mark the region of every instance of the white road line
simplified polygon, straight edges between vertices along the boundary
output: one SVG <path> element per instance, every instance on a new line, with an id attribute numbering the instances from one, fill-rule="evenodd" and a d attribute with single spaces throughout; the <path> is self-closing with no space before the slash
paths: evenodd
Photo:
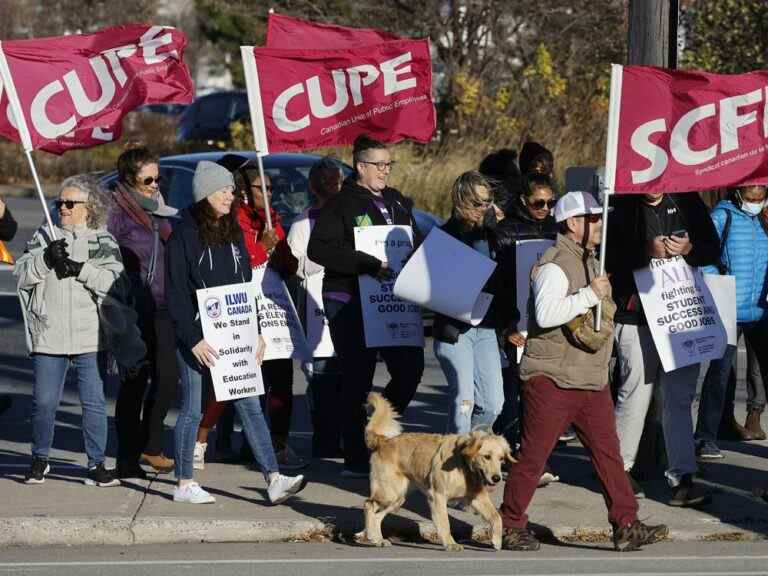
<path id="1" fill-rule="evenodd" d="M 282 564 L 288 565 L 382 563 L 398 564 L 409 563 L 471 563 L 476 562 L 499 563 L 532 563 L 551 562 L 560 563 L 583 562 L 628 562 L 632 563 L 645 562 L 700 561 L 746 561 L 768 560 L 768 556 L 747 555 L 731 556 L 682 556 L 660 557 L 640 557 L 633 555 L 608 555 L 597 557 L 559 557 L 555 558 L 506 556 L 494 557 L 479 556 L 475 557 L 423 557 L 397 558 L 385 557 L 334 558 L 237 559 L 199 560 L 149 560 L 45 562 L 10 562 L 0 563 L 0 569 L 26 567 L 63 567 L 129 566 L 236 565 L 259 565 Z M 674 573 L 674 575 L 695 576 L 702 572 Z M 746 575 L 766 573 L 762 572 L 742 572 Z M 637 576 L 656 573 L 631 573 Z M 726 572 L 730 574 L 740 574 L 733 572 Z"/>

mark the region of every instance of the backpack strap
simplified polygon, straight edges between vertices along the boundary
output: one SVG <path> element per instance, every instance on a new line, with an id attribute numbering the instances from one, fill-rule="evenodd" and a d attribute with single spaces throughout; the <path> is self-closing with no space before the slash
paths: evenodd
<path id="1" fill-rule="evenodd" d="M 725 210 L 726 215 L 726 219 L 722 233 L 720 243 L 719 260 L 717 264 L 718 272 L 722 275 L 726 275 L 728 272 L 728 267 L 723 257 L 726 249 L 726 245 L 732 221 L 732 215 L 729 210 Z"/>

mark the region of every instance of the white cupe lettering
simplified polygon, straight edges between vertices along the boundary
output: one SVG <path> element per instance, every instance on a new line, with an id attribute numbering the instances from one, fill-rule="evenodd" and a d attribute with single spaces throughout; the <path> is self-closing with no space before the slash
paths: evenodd
<path id="1" fill-rule="evenodd" d="M 413 58 L 410 51 L 391 59 L 380 63 L 378 67 L 368 64 L 354 66 L 350 68 L 331 70 L 334 90 L 333 102 L 329 105 L 325 103 L 320 85 L 320 76 L 314 75 L 302 83 L 293 84 L 278 95 L 272 106 L 272 115 L 275 125 L 280 131 L 288 133 L 299 131 L 310 126 L 312 117 L 322 119 L 334 116 L 346 109 L 350 104 L 350 95 L 353 106 L 361 106 L 365 100 L 361 89 L 372 85 L 382 77 L 384 94 L 388 96 L 417 86 L 417 78 L 408 76 L 411 72 L 411 65 L 404 65 Z M 303 96 L 307 99 L 310 112 L 298 118 L 289 118 L 287 110 L 292 99 Z"/>

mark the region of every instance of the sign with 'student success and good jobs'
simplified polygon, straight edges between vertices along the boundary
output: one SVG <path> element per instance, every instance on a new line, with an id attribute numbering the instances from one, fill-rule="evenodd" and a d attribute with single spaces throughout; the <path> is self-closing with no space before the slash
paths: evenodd
<path id="1" fill-rule="evenodd" d="M 258 338 L 258 317 L 253 287 L 250 283 L 234 284 L 197 290 L 198 307 L 205 341 L 216 350 L 219 357 L 210 371 L 216 399 L 218 402 L 263 394 L 264 390 L 261 369 L 256 357 Z"/>
<path id="2" fill-rule="evenodd" d="M 689 266 L 681 256 L 665 259 L 652 259 L 649 266 L 634 272 L 635 282 L 651 334 L 665 372 L 705 361 L 722 358 L 727 344 L 727 334 L 713 297 L 699 269 Z"/>

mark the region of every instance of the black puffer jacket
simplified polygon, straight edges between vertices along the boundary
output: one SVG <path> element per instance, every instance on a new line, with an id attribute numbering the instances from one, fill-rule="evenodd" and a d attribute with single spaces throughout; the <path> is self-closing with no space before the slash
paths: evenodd
<path id="1" fill-rule="evenodd" d="M 520 240 L 548 239 L 555 240 L 557 233 L 557 224 L 551 215 L 541 221 L 533 219 L 518 199 L 512 203 L 508 209 L 507 216 L 503 221 L 499 223 L 494 232 L 499 274 L 504 278 L 504 283 L 507 288 L 499 302 L 499 316 L 501 329 L 514 328 L 522 329 L 526 327 L 516 327 L 522 315 L 517 308 L 516 242 Z"/>

